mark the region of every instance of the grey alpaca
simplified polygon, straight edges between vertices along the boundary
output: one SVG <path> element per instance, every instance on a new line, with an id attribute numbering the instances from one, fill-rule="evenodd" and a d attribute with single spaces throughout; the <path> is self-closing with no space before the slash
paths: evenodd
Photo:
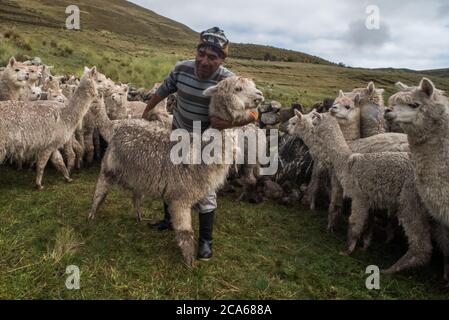
<path id="1" fill-rule="evenodd" d="M 313 124 L 313 138 L 304 140 L 316 157 L 322 161 L 330 162 L 335 173 L 344 190 L 344 194 L 352 199 L 352 208 L 348 230 L 348 246 L 344 254 L 351 254 L 354 250 L 358 241 L 366 230 L 370 209 L 387 209 L 391 213 L 396 212 L 400 224 L 403 228 L 408 240 L 409 247 L 405 255 L 385 272 L 391 273 L 414 267 L 424 265 L 430 258 L 432 250 L 430 228 L 425 209 L 419 200 L 414 181 L 414 171 L 407 152 L 389 152 L 362 154 L 352 152 L 343 136 L 337 120 L 328 114 L 321 115 L 314 112 L 314 120 L 297 112 L 298 123 L 305 121 Z"/>
<path id="2" fill-rule="evenodd" d="M 445 256 L 445 267 L 444 278 L 449 282 L 449 148 L 449 103 L 446 93 L 435 88 L 434 84 L 427 78 L 423 78 L 417 87 L 408 87 L 400 83 L 396 84 L 401 90 L 390 98 L 389 107 L 386 111 L 385 118 L 398 124 L 407 133 L 412 158 L 416 174 L 416 181 L 418 192 L 429 212 L 442 226 L 437 228 L 439 232 L 435 236 Z"/>

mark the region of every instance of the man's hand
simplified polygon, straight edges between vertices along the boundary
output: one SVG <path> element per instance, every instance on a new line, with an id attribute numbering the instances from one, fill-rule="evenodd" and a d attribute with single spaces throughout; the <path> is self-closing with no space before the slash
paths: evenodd
<path id="1" fill-rule="evenodd" d="M 143 119 L 148 119 L 148 115 L 151 110 L 159 103 L 165 98 L 159 96 L 155 94 L 153 94 L 148 102 L 147 101 L 147 106 L 142 116 Z"/>
<path id="2" fill-rule="evenodd" d="M 230 128 L 244 126 L 252 122 L 257 121 L 258 117 L 258 116 L 257 112 L 250 112 L 251 117 L 242 121 L 238 123 L 234 123 L 234 124 L 230 122 L 214 116 L 210 117 L 211 126 L 216 129 L 221 130 L 228 129 Z"/>

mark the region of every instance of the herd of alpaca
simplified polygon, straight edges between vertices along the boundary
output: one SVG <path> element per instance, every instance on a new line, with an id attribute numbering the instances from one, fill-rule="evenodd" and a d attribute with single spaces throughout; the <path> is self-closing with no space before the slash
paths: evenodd
<path id="1" fill-rule="evenodd" d="M 347 248 L 342 254 L 348 255 L 353 252 L 359 239 L 363 241 L 363 248 L 367 249 L 372 239 L 373 229 L 377 216 L 382 210 L 386 211 L 389 222 L 396 217 L 408 240 L 408 249 L 402 258 L 383 272 L 391 273 L 423 265 L 429 261 L 432 251 L 432 238 L 436 243 L 444 256 L 444 280 L 449 281 L 449 175 L 446 171 L 449 167 L 449 106 L 446 94 L 436 88 L 430 80 L 424 78 L 418 87 L 408 87 L 398 82 L 399 91 L 390 98 L 388 108 L 384 108 L 379 92 L 371 82 L 366 89 L 356 89 L 349 93 L 340 92 L 329 112 L 322 114 L 313 111 L 306 115 L 296 111 L 296 116 L 291 119 L 288 130 L 290 134 L 299 136 L 310 149 L 310 154 L 331 177 L 331 192 L 329 210 L 328 230 L 333 230 L 341 213 L 343 197 L 351 199 L 351 211 L 348 223 Z M 397 124 L 404 133 L 385 132 L 388 127 L 386 122 Z M 312 187 L 319 184 L 311 180 Z M 315 188 L 308 191 L 315 192 Z"/>
<path id="2" fill-rule="evenodd" d="M 344 198 L 351 199 L 351 210 L 348 222 L 347 247 L 341 254 L 350 255 L 361 240 L 365 251 L 372 242 L 375 224 L 386 216 L 389 226 L 396 218 L 407 239 L 408 249 L 398 261 L 383 272 L 391 273 L 424 265 L 429 261 L 433 250 L 433 239 L 444 255 L 444 280 L 449 281 L 449 106 L 445 92 L 435 88 L 430 80 L 424 78 L 418 86 L 412 88 L 398 82 L 398 92 L 390 98 L 388 107 L 383 106 L 383 89 L 377 89 L 372 81 L 366 87 L 347 92 L 340 92 L 329 112 L 303 114 L 297 110 L 288 127 L 289 134 L 300 138 L 309 149 L 314 165 L 308 192 L 311 208 L 315 209 L 316 193 L 329 180 L 328 230 L 335 230 L 342 215 Z M 177 242 L 187 266 L 194 266 L 194 235 L 191 223 L 191 207 L 213 189 L 217 191 L 226 181 L 231 164 L 174 165 L 170 158 L 170 151 L 175 143 L 170 140 L 172 117 L 167 110 L 167 98 L 151 111 L 147 119 L 141 119 L 146 103 L 128 101 L 128 85 L 117 84 L 94 68 L 85 68 L 82 78 L 53 76 L 48 66 L 15 61 L 12 57 L 0 75 L 0 162 L 8 160 L 20 168 L 24 165 L 36 166 L 36 187 L 41 189 L 44 170 L 49 160 L 70 182 L 70 171 L 92 162 L 96 156 L 100 158 L 100 136 L 108 146 L 102 158 L 100 174 L 94 192 L 89 218 L 93 219 L 112 185 L 117 184 L 132 192 L 136 220 L 141 221 L 141 204 L 144 196 L 160 197 L 169 205 Z M 204 91 L 204 95 L 211 97 L 210 114 L 235 123 L 250 118 L 264 97 L 252 81 L 242 77 L 231 77 Z M 257 181 L 256 167 L 248 166 L 252 180 Z M 234 129 L 225 129 L 222 138 L 235 134 Z"/>

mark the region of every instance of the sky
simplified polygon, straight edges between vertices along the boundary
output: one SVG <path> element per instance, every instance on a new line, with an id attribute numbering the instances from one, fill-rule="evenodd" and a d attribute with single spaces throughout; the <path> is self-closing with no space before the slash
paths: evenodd
<path id="1" fill-rule="evenodd" d="M 336 63 L 341 62 L 352 67 L 379 68 L 385 67 L 406 68 L 417 70 L 449 68 L 449 0 L 374 0 L 370 1 L 362 0 L 315 0 L 311 1 L 297 0 L 231 0 L 223 1 L 201 0 L 184 1 L 178 0 L 131 0 L 135 3 L 171 19 L 186 25 L 197 32 L 216 26 L 222 28 L 231 42 L 261 44 L 294 50 L 317 56 Z"/>

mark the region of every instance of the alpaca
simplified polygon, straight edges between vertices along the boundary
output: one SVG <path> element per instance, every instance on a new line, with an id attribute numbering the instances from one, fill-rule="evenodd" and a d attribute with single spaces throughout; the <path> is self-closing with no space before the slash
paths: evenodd
<path id="1" fill-rule="evenodd" d="M 37 155 L 36 171 L 36 185 L 38 189 L 42 189 L 42 178 L 44 169 L 51 155 L 71 138 L 76 128 L 88 110 L 91 103 L 98 93 L 96 84 L 97 74 L 96 67 L 90 69 L 86 68 L 83 78 L 77 90 L 72 98 L 67 105 L 51 101 L 21 102 L 0 102 L 0 143 L 0 161 L 4 160 L 6 156 L 17 154 Z M 12 136 L 10 132 L 16 133 Z"/>
<path id="2" fill-rule="evenodd" d="M 368 137 L 377 134 L 385 132 L 383 118 L 382 116 L 384 108 L 383 94 L 384 90 L 375 88 L 374 82 L 370 82 L 366 88 L 357 88 L 345 94 L 341 89 L 338 95 L 329 111 L 333 116 L 337 117 L 342 131 L 347 141 Z M 311 210 L 315 210 L 315 202 L 320 190 L 324 186 L 328 186 L 323 182 L 328 180 L 329 174 L 326 167 L 314 161 L 316 164 L 313 168 L 311 180 L 308 187 L 308 194 Z"/>
<path id="3" fill-rule="evenodd" d="M 130 112 L 130 118 L 137 119 L 143 118 L 142 117 L 142 116 L 146 108 L 147 104 L 143 102 L 139 101 L 128 101 L 126 104 L 126 106 Z"/>
<path id="4" fill-rule="evenodd" d="M 96 153 L 99 160 L 100 158 L 100 144 L 99 133 L 97 128 L 95 124 L 95 118 L 90 110 L 88 111 L 84 117 L 82 121 L 82 131 L 81 129 L 83 143 L 82 144 L 83 150 L 85 154 L 86 162 L 89 166 L 92 164 Z M 99 85 L 99 93 L 103 95 L 108 96 L 115 85 L 111 80 L 107 78 L 104 74 L 98 73 L 97 78 L 97 82 Z M 98 100 L 94 100 L 93 103 L 97 103 Z"/>
<path id="5" fill-rule="evenodd" d="M 42 68 L 41 66 L 29 65 L 25 68 L 27 68 L 29 75 L 28 84 L 32 85 L 36 85 L 42 77 Z"/>
<path id="6" fill-rule="evenodd" d="M 361 154 L 352 152 L 343 136 L 337 120 L 328 114 L 323 114 L 314 113 L 315 119 L 304 116 L 296 111 L 296 125 L 288 130 L 301 134 L 305 128 L 313 126 L 312 134 L 306 134 L 301 137 L 316 157 L 324 162 L 330 162 L 335 173 L 344 190 L 344 194 L 352 199 L 352 211 L 349 219 L 348 238 L 348 246 L 344 254 L 348 255 L 353 252 L 358 241 L 365 231 L 369 216 L 370 209 L 386 209 L 391 213 L 395 212 L 408 240 L 409 248 L 405 255 L 385 272 L 391 273 L 425 264 L 430 258 L 432 250 L 430 235 L 430 227 L 427 220 L 425 209 L 420 202 L 416 190 L 413 167 L 407 153 L 403 152 L 388 152 Z M 369 242 L 369 237 L 365 240 Z"/>
<path id="7" fill-rule="evenodd" d="M 37 87 L 33 84 L 29 84 L 29 83 L 24 87 L 23 87 L 20 93 L 19 99 L 17 100 L 24 101 L 36 101 L 41 99 L 42 91 L 40 87 Z"/>
<path id="8" fill-rule="evenodd" d="M 449 107 L 448 99 L 445 93 L 436 89 L 433 83 L 424 77 L 418 87 L 408 87 L 392 96 L 389 101 L 390 106 L 386 111 L 385 117 L 399 124 L 407 134 L 413 160 L 415 164 L 418 190 L 421 197 L 435 219 L 449 226 Z"/>
<path id="9" fill-rule="evenodd" d="M 352 152 L 357 153 L 395 152 L 408 152 L 409 148 L 406 134 L 392 133 L 384 133 L 365 138 L 354 140 L 349 140 L 345 138 Z M 326 176 L 330 176 L 330 202 L 328 210 L 328 224 L 327 228 L 331 233 L 335 230 L 338 219 L 340 217 L 343 203 L 343 189 L 332 169 L 332 164 L 328 161 L 316 161 L 316 163 L 322 166 L 322 172 L 326 173 Z M 303 121 L 301 126 L 294 130 L 295 126 L 299 119 L 295 115 L 290 121 L 288 129 L 291 135 L 311 141 L 313 133 L 313 127 L 310 121 Z M 343 123 L 343 129 L 346 122 L 346 118 L 341 119 L 336 117 L 341 131 Z M 303 115 L 304 120 L 311 116 L 311 115 Z"/>
<path id="10" fill-rule="evenodd" d="M 449 165 L 449 105 L 446 93 L 436 88 L 430 79 L 423 78 L 417 87 L 408 87 L 400 83 L 396 84 L 402 90 L 390 97 L 389 106 L 385 112 L 385 118 L 398 124 L 407 134 L 416 175 L 416 182 L 419 195 L 435 220 L 442 224 L 439 228 L 440 234 L 436 236 L 445 258 L 445 266 L 444 279 L 449 282 L 449 233 L 449 175 L 448 171 Z"/>
<path id="11" fill-rule="evenodd" d="M 127 119 L 130 112 L 127 106 L 128 85 L 117 85 L 112 88 L 109 96 L 105 97 L 105 103 L 108 117 L 112 120 L 123 119 Z"/>
<path id="12" fill-rule="evenodd" d="M 70 99 L 73 94 L 75 91 L 78 85 L 66 84 L 62 84 L 60 87 L 62 91 L 62 94 L 69 99 Z"/>
<path id="13" fill-rule="evenodd" d="M 225 181 L 228 172 L 231 165 L 227 164 L 175 164 L 171 159 L 170 155 L 173 147 L 178 143 L 170 140 L 171 130 L 165 127 L 140 119 L 120 120 L 118 125 L 114 126 L 105 155 L 102 162 L 100 176 L 97 183 L 89 218 L 93 219 L 99 206 L 104 199 L 113 182 L 133 191 L 133 200 L 136 216 L 140 218 L 142 195 L 161 196 L 168 205 L 176 235 L 177 242 L 181 250 L 185 263 L 189 266 L 194 266 L 194 235 L 191 224 L 191 207 L 212 190 L 217 190 Z M 262 93 L 257 89 L 251 80 L 240 77 L 230 77 L 204 91 L 204 95 L 211 97 L 210 110 L 211 115 L 227 116 L 230 121 L 239 120 L 248 120 L 252 118 L 251 113 L 263 99 Z M 222 137 L 232 134 L 233 130 L 224 130 Z M 193 134 L 185 132 L 191 139 Z M 108 127 L 112 129 L 113 125 L 109 122 Z"/>
<path id="14" fill-rule="evenodd" d="M 384 89 L 377 89 L 373 82 L 369 82 L 367 88 L 357 88 L 346 95 L 353 96 L 359 95 L 358 105 L 360 109 L 360 137 L 363 138 L 385 132 L 385 124 L 383 116 L 384 110 L 384 102 L 383 95 Z"/>
<path id="15" fill-rule="evenodd" d="M 9 61 L 0 78 L 0 101 L 6 101 L 11 100 L 17 101 L 20 97 L 22 89 L 26 86 L 29 75 L 27 67 L 18 63 L 13 56 Z"/>

